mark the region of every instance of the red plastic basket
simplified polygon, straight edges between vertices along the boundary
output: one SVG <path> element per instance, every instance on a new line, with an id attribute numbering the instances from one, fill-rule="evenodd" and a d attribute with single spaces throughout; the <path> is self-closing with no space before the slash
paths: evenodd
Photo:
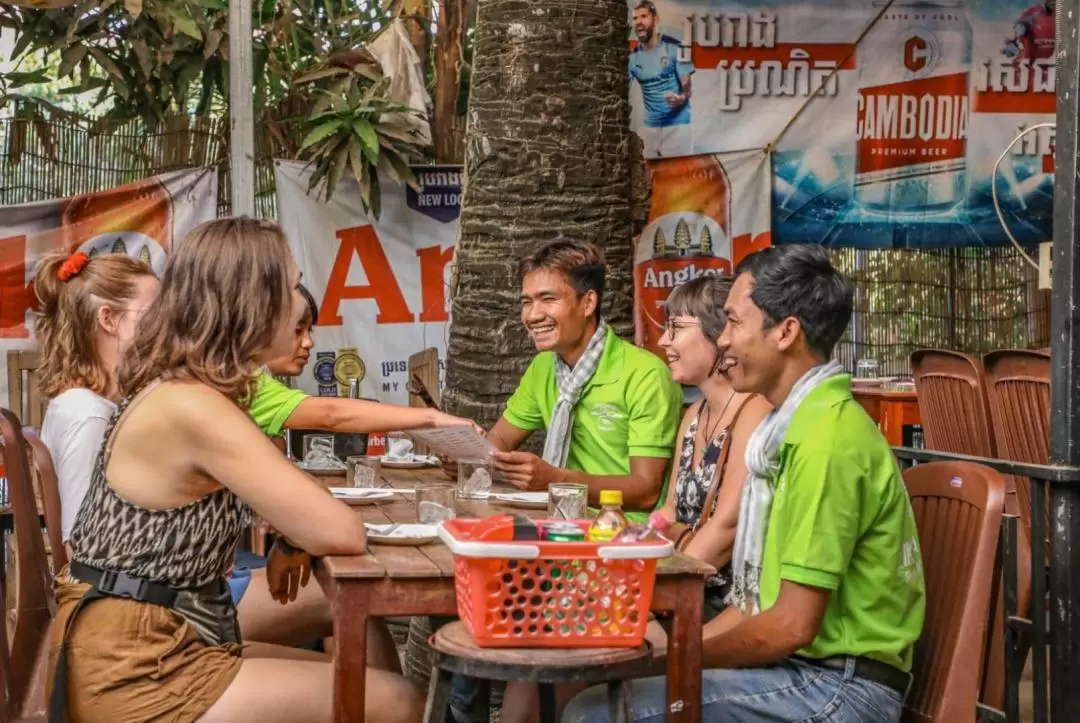
<path id="1" fill-rule="evenodd" d="M 455 519 L 440 524 L 439 535 L 455 556 L 455 579 L 458 613 L 480 647 L 636 647 L 643 642 L 655 583 L 657 559 L 672 555 L 674 544 L 653 542 L 621 544 L 585 542 L 513 541 L 511 526 L 493 528 L 487 520 Z M 485 538 L 481 540 L 474 534 L 481 525 Z M 584 531 L 590 523 L 578 522 Z"/>

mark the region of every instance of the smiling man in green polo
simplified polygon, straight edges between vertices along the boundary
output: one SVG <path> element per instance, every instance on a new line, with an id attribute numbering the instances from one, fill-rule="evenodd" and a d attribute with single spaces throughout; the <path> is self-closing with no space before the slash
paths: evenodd
<path id="1" fill-rule="evenodd" d="M 487 435 L 497 449 L 494 466 L 521 489 L 544 490 L 553 482 L 574 482 L 588 485 L 590 504 L 596 504 L 601 489 L 621 490 L 626 511 L 639 520 L 662 499 L 667 467 L 672 455 L 681 412 L 682 393 L 662 359 L 621 339 L 600 318 L 599 310 L 604 287 L 605 263 L 601 251 L 592 244 L 561 240 L 543 246 L 520 263 L 522 320 L 539 350 L 505 409 L 505 413 Z M 533 431 L 548 430 L 543 457 L 516 450 Z"/>

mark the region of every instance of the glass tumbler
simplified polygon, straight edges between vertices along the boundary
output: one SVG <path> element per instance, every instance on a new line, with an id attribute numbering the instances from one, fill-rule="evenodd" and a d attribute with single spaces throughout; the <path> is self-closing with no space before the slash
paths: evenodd
<path id="1" fill-rule="evenodd" d="M 485 499 L 489 496 L 492 483 L 492 461 L 488 459 L 479 459 L 459 460 L 458 465 L 457 490 L 458 496 L 464 499 Z"/>
<path id="2" fill-rule="evenodd" d="M 588 518 L 588 486 L 574 483 L 556 483 L 549 486 L 548 516 L 552 519 L 580 520 Z"/>
<path id="3" fill-rule="evenodd" d="M 360 488 L 372 488 L 379 487 L 381 483 L 381 458 L 374 456 L 351 456 L 346 458 L 347 482 L 349 487 Z"/>
<path id="4" fill-rule="evenodd" d="M 415 498 L 417 522 L 421 524 L 436 524 L 456 517 L 455 508 L 456 489 L 450 485 L 427 485 L 419 487 L 415 490 Z"/>

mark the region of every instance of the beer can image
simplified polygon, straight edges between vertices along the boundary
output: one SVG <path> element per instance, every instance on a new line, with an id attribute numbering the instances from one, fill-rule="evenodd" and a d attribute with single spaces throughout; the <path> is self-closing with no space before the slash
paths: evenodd
<path id="1" fill-rule="evenodd" d="M 860 45 L 855 164 L 853 196 L 859 207 L 869 212 L 902 215 L 946 214 L 964 201 L 967 193 L 967 138 L 970 115 L 969 83 L 972 58 L 972 32 L 963 0 L 905 0 L 893 2 Z M 874 2 L 879 9 L 884 2 Z"/>
<path id="2" fill-rule="evenodd" d="M 672 288 L 704 274 L 732 271 L 731 198 L 728 175 L 717 154 L 650 161 L 647 165 L 652 176 L 652 199 L 646 226 L 636 241 L 634 268 L 636 341 L 642 347 L 662 356 L 659 344 L 666 320 L 665 301 Z"/>

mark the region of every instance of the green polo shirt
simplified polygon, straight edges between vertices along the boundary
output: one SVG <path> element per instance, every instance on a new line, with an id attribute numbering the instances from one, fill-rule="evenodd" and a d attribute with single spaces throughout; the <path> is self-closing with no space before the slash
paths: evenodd
<path id="1" fill-rule="evenodd" d="M 913 647 L 921 633 L 924 619 L 925 591 L 918 533 L 909 498 L 890 447 L 871 418 L 852 397 L 849 376 L 841 375 L 828 379 L 812 391 L 795 411 L 781 448 L 781 461 L 765 544 L 760 591 L 763 611 L 776 603 L 782 579 L 832 592 L 817 638 L 799 654 L 816 659 L 838 655 L 866 656 L 910 671 Z"/>
<path id="2" fill-rule="evenodd" d="M 260 372 L 257 378 L 255 395 L 249 407 L 249 413 L 262 431 L 269 437 L 275 437 L 280 435 L 288 418 L 308 395 L 302 391 L 289 388 L 265 372 Z"/>
<path id="3" fill-rule="evenodd" d="M 617 337 L 609 327 L 603 353 L 593 376 L 586 385 L 575 408 L 566 468 L 592 475 L 623 476 L 630 474 L 629 458 L 634 457 L 651 457 L 668 459 L 672 457 L 681 414 L 682 388 L 673 381 L 667 365 L 657 356 Z M 509 401 L 503 416 L 509 423 L 522 430 L 533 431 L 548 428 L 558 398 L 554 352 L 542 352 L 534 358 Z M 633 516 L 645 520 L 645 514 Z"/>

